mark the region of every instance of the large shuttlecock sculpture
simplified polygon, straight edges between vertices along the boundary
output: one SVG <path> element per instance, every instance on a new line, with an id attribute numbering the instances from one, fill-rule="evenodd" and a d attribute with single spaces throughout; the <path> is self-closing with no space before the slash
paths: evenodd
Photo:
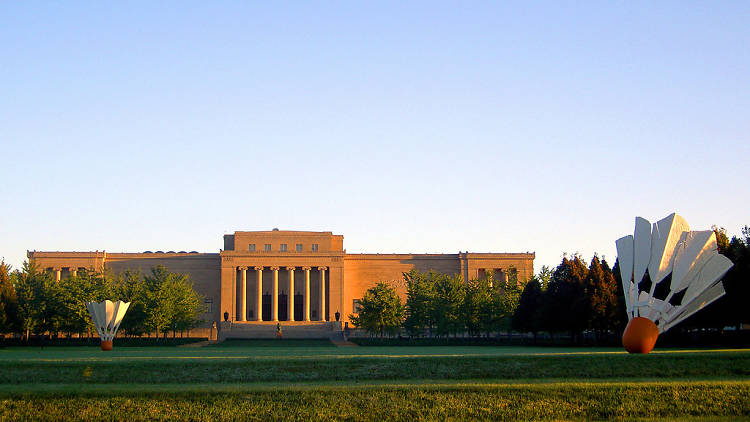
<path id="1" fill-rule="evenodd" d="M 113 340 L 125 314 L 131 302 L 125 302 L 121 301 L 113 302 L 109 300 L 101 302 L 87 302 L 86 305 L 96 327 L 97 332 L 101 340 L 101 349 L 105 351 L 112 350 Z"/>
<path id="2" fill-rule="evenodd" d="M 659 334 L 668 330 L 725 294 L 721 279 L 733 265 L 729 259 L 719 253 L 714 231 L 691 231 L 685 219 L 674 213 L 651 225 L 646 219 L 636 217 L 634 234 L 622 237 L 616 241 L 616 245 L 627 313 L 629 322 L 623 335 L 623 345 L 629 353 L 647 353 L 652 350 Z"/>

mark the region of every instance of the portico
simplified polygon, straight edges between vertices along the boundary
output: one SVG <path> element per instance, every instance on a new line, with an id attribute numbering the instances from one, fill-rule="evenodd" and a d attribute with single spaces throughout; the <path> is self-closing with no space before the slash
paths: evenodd
<path id="1" fill-rule="evenodd" d="M 327 321 L 326 298 L 331 294 L 326 282 L 328 266 L 276 266 L 250 265 L 236 267 L 235 276 L 236 284 L 232 290 L 236 292 L 234 307 L 236 311 L 235 322 L 290 321 Z"/>
<path id="2" fill-rule="evenodd" d="M 273 231 L 239 232 L 224 236 L 225 247 L 221 252 L 221 286 L 220 290 L 222 317 L 227 322 L 247 324 L 261 324 L 265 322 L 318 322 L 333 321 L 336 312 L 343 314 L 346 310 L 343 303 L 344 294 L 343 273 L 345 251 L 343 247 L 343 236 L 335 235 L 330 232 Z"/>

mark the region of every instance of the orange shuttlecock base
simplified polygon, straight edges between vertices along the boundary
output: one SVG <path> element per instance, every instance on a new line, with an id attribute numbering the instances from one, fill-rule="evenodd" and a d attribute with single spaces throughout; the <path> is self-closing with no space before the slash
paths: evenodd
<path id="1" fill-rule="evenodd" d="M 657 340 L 659 333 L 657 326 L 649 319 L 642 317 L 635 317 L 629 321 L 623 334 L 622 341 L 624 348 L 630 353 L 647 354 L 653 349 Z"/>
<path id="2" fill-rule="evenodd" d="M 111 340 L 107 340 L 109 341 L 102 340 L 101 343 L 101 350 L 106 351 L 111 351 L 113 347 L 113 341 Z"/>

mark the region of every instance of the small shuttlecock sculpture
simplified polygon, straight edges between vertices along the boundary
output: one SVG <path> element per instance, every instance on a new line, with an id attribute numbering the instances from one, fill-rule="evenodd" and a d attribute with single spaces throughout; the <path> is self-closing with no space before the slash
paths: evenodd
<path id="1" fill-rule="evenodd" d="M 623 335 L 623 345 L 629 353 L 649 353 L 653 348 L 658 336 L 725 294 L 721 279 L 733 265 L 729 259 L 719 253 L 714 231 L 690 231 L 688 224 L 681 216 L 674 213 L 652 225 L 642 217 L 636 217 L 634 235 L 624 236 L 616 241 L 616 245 L 627 313 L 629 322 Z M 658 286 L 659 294 L 655 295 Z"/>
<path id="2" fill-rule="evenodd" d="M 107 300 L 101 302 L 87 302 L 86 305 L 96 327 L 97 332 L 101 340 L 101 349 L 105 351 L 112 350 L 113 340 L 125 314 L 131 302 L 124 302 L 120 301 L 114 302 Z"/>

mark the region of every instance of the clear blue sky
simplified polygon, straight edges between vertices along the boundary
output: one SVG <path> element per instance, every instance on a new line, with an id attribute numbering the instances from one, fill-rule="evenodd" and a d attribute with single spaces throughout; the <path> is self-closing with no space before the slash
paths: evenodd
<path id="1" fill-rule="evenodd" d="M 697 230 L 719 224 L 735 235 L 750 221 L 750 3 L 746 2 L 459 2 L 160 2 L 0 2 L 0 255 L 17 268 L 28 250 L 192 250 L 218 252 L 223 234 L 237 230 L 329 230 L 344 235 L 348 252 L 536 251 L 535 267 L 558 264 L 563 252 L 580 252 L 588 259 L 596 250 L 614 262 L 614 239 L 633 230 L 634 215 L 656 220 L 676 210 Z"/>

